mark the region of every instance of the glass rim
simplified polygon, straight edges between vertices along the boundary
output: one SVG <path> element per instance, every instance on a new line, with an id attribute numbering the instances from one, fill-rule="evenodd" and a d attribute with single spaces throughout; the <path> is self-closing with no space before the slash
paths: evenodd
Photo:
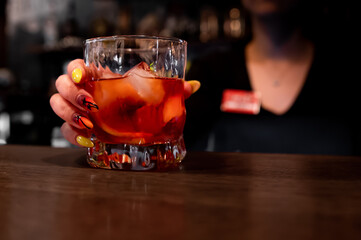
<path id="1" fill-rule="evenodd" d="M 133 40 L 131 39 L 138 40 L 136 39 L 154 40 L 169 41 L 174 43 L 178 43 L 182 45 L 187 45 L 187 41 L 183 40 L 179 38 L 173 37 L 160 36 L 146 35 L 115 35 L 111 36 L 107 36 L 90 38 L 85 40 L 84 43 L 84 44 L 88 44 L 90 43 L 107 41 L 122 40 L 128 40 L 126 39 Z"/>

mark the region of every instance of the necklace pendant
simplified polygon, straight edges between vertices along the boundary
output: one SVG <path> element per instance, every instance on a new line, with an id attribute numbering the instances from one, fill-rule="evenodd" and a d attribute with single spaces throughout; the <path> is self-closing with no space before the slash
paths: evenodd
<path id="1" fill-rule="evenodd" d="M 273 83 L 274 88 L 275 87 L 279 87 L 280 85 L 280 81 L 278 80 L 274 80 Z"/>

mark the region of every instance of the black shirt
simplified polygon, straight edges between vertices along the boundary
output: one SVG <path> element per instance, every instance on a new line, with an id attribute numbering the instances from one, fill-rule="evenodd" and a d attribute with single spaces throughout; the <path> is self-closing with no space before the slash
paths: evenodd
<path id="1" fill-rule="evenodd" d="M 240 43 L 225 50 L 216 52 L 194 61 L 192 67 L 187 75 L 187 79 L 198 79 L 202 85 L 199 91 L 192 96 L 186 101 L 187 111 L 187 118 L 185 130 L 185 137 L 186 145 L 189 150 L 229 151 L 252 152 L 285 153 L 329 154 L 344 155 L 358 155 L 360 147 L 360 122 L 357 113 L 357 87 L 350 70 L 351 66 L 341 54 L 337 54 L 321 47 L 316 47 L 313 62 L 302 90 L 291 108 L 284 114 L 280 116 L 261 108 L 260 113 L 256 115 L 239 114 L 222 112 L 220 107 L 223 89 L 240 89 L 252 91 L 245 63 L 244 44 Z"/>

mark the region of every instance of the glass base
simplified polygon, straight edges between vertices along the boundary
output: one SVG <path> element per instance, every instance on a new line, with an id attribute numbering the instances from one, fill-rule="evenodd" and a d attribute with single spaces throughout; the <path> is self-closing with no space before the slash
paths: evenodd
<path id="1" fill-rule="evenodd" d="M 94 144 L 94 148 L 88 148 L 88 152 L 87 161 L 92 167 L 108 169 L 144 171 L 160 171 L 178 169 L 182 160 L 186 154 L 186 150 L 183 137 L 182 135 L 178 140 L 173 140 L 163 144 L 147 145 L 117 144 L 109 144 L 101 142 L 95 137 L 91 138 Z"/>

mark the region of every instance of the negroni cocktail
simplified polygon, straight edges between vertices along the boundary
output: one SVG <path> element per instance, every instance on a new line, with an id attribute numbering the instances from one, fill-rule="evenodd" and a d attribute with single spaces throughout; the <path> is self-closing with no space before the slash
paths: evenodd
<path id="1" fill-rule="evenodd" d="M 159 170 L 177 168 L 184 157 L 186 152 L 182 135 L 186 117 L 184 101 L 184 74 L 185 60 L 184 56 L 174 64 L 181 64 L 180 71 L 164 64 L 176 60 L 170 56 L 169 60 L 165 59 L 170 52 L 164 49 L 149 52 L 149 46 L 145 48 L 144 42 L 137 50 L 123 51 L 124 47 L 120 44 L 120 50 L 115 51 L 115 57 L 118 64 L 95 64 L 91 62 L 87 65 L 93 74 L 93 78 L 85 83 L 84 89 L 91 94 L 99 109 L 95 112 L 89 112 L 89 118 L 95 126 L 91 130 L 93 140 L 95 147 L 88 150 L 88 161 L 92 166 L 106 168 L 136 170 Z M 169 50 L 174 52 L 174 46 L 169 45 Z M 123 66 L 127 66 L 123 72 L 118 70 Z M 137 43 L 135 40 L 132 44 L 132 50 Z M 122 58 L 119 62 L 119 53 L 123 53 Z M 152 54 L 156 54 L 154 58 L 148 59 Z M 169 40 L 161 40 L 165 44 Z M 110 69 L 116 65 L 117 69 Z M 184 48 L 177 51 L 185 51 Z"/>

